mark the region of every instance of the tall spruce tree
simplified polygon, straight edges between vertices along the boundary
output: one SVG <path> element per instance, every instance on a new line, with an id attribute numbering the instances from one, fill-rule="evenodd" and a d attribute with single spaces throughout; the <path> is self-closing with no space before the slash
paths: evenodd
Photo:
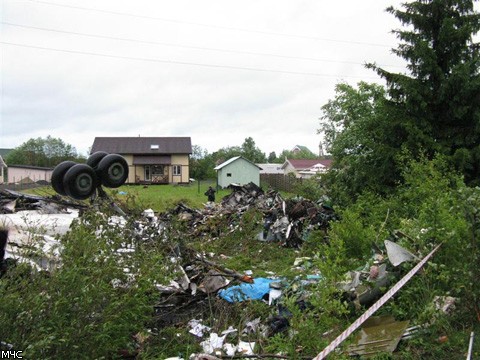
<path id="1" fill-rule="evenodd" d="M 430 155 L 439 152 L 448 156 L 458 169 L 464 173 L 466 182 L 473 185 L 480 185 L 480 78 L 479 69 L 480 63 L 479 44 L 474 42 L 473 38 L 480 28 L 480 16 L 474 9 L 474 1 L 430 0 L 421 0 L 403 4 L 402 10 L 391 7 L 386 10 L 400 20 L 405 29 L 393 31 L 402 42 L 393 52 L 406 60 L 409 74 L 401 74 L 389 72 L 373 64 L 368 65 L 386 80 L 389 98 L 388 111 L 392 127 L 396 128 L 396 137 L 392 140 L 403 144 L 414 154 L 418 151 L 423 151 Z"/>

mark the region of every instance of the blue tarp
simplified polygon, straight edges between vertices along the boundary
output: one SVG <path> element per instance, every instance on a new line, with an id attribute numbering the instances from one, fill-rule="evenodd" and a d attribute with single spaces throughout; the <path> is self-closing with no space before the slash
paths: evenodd
<path id="1" fill-rule="evenodd" d="M 278 282 L 278 279 L 259 278 L 255 278 L 253 284 L 245 283 L 238 285 L 232 286 L 228 288 L 220 290 L 218 293 L 219 296 L 225 300 L 232 303 L 235 302 L 239 302 L 247 300 L 261 300 L 264 296 L 270 292 L 270 283 L 274 282 Z"/>

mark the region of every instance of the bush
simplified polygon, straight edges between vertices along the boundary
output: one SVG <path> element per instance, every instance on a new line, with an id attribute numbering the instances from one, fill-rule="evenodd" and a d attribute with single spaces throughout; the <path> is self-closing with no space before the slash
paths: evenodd
<path id="1" fill-rule="evenodd" d="M 62 265 L 51 272 L 40 271 L 23 264 L 9 270 L 0 281 L 0 291 L 2 298 L 0 305 L 0 339 L 15 346 L 15 350 L 22 350 L 25 357 L 40 359 L 67 358 L 86 359 L 117 358 L 120 351 L 135 352 L 134 336 L 144 331 L 146 322 L 151 319 L 156 292 L 154 286 L 156 282 L 164 281 L 169 270 L 165 267 L 162 249 L 152 243 L 137 242 L 131 233 L 116 225 L 108 224 L 107 219 L 93 212 L 88 212 L 74 224 L 70 231 L 61 239 L 62 249 Z M 118 249 L 135 246 L 135 252 L 123 252 Z"/>

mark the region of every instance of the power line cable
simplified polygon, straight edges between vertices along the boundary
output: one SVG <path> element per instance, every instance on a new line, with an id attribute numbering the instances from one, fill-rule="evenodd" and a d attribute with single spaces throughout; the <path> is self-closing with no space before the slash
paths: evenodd
<path id="1" fill-rule="evenodd" d="M 238 50 L 207 47 L 196 46 L 154 41 L 119 37 L 112 36 L 78 32 L 56 29 L 41 27 L 19 24 L 4 21 L 0 23 L 2 24 L 10 26 L 43 31 L 80 36 L 110 40 L 134 42 L 143 44 L 158 45 L 172 47 L 219 52 L 250 55 L 259 56 L 263 56 L 299 60 L 321 62 L 340 63 L 356 65 L 365 65 L 362 63 L 351 61 L 315 58 L 309 57 L 302 57 L 267 53 L 244 51 Z M 391 65 L 379 65 L 383 67 L 394 67 L 401 68 L 401 66 Z"/>
<path id="2" fill-rule="evenodd" d="M 279 36 L 286 37 L 311 40 L 338 43 L 342 43 L 352 45 L 352 44 L 356 45 L 380 47 L 386 47 L 390 49 L 391 45 L 358 41 L 345 40 L 341 40 L 304 35 L 282 33 L 267 31 L 233 27 L 216 25 L 194 22 L 157 17 L 145 15 L 131 14 L 130 13 L 99 9 L 70 5 L 56 3 L 47 1 L 35 0 L 26 0 L 34 3 L 86 11 L 91 11 L 109 14 L 139 18 L 172 23 L 179 24 L 184 24 L 217 29 L 223 29 L 233 31 L 252 33 L 275 36 Z"/>
<path id="3" fill-rule="evenodd" d="M 31 45 L 0 41 L 0 44 L 9 45 L 18 47 L 29 48 L 40 50 L 45 50 L 65 53 L 86 55 L 127 60 L 141 61 L 148 62 L 183 65 L 196 66 L 214 68 L 220 68 L 234 70 L 239 70 L 285 74 L 294 75 L 315 76 L 320 77 L 351 78 L 366 79 L 364 78 L 377 79 L 376 77 L 364 77 L 347 75 L 342 76 L 327 74 L 292 71 L 270 69 L 246 67 L 236 66 L 200 63 L 179 61 L 150 58 L 146 58 L 126 56 L 114 55 L 91 52 L 73 50 L 61 49 Z"/>

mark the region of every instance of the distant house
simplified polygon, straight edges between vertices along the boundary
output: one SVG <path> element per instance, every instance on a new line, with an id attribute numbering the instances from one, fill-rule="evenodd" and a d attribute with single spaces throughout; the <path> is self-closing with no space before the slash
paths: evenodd
<path id="1" fill-rule="evenodd" d="M 257 165 L 241 156 L 237 156 L 232 158 L 217 166 L 214 168 L 217 172 L 217 185 L 224 188 L 233 183 L 244 185 L 252 182 L 259 186 L 260 186 L 260 172 L 261 168 Z"/>
<path id="2" fill-rule="evenodd" d="M 308 154 L 306 153 L 311 154 L 313 155 L 314 153 L 309 149 L 305 146 L 299 145 L 295 145 L 291 151 L 291 152 L 295 154 L 301 153 Z"/>
<path id="3" fill-rule="evenodd" d="M 13 150 L 14 149 L 6 148 L 0 148 L 0 157 L 1 155 L 4 159 L 5 157 L 9 152 Z"/>
<path id="4" fill-rule="evenodd" d="M 50 182 L 53 169 L 54 168 L 23 165 L 9 165 L 8 168 L 7 182 L 11 184 L 27 183 L 38 182 Z"/>
<path id="5" fill-rule="evenodd" d="M 325 173 L 331 167 L 332 160 L 328 159 L 291 159 L 287 159 L 282 166 L 282 168 L 286 174 L 292 173 L 298 178 L 309 178 L 317 174 Z"/>
<path id="6" fill-rule="evenodd" d="M 4 160 L 5 156 L 13 149 L 4 148 L 0 148 L 0 184 L 5 183 L 3 182 L 8 182 L 7 177 L 6 179 L 7 174 L 6 173 L 7 166 Z"/>
<path id="7" fill-rule="evenodd" d="M 0 156 L 0 184 L 3 184 L 5 181 L 5 170 L 7 167 L 7 166 L 3 159 L 1 155 Z"/>
<path id="8" fill-rule="evenodd" d="M 91 153 L 102 151 L 119 154 L 125 158 L 129 166 L 129 176 L 126 182 L 131 184 L 136 183 L 162 184 L 175 183 L 189 183 L 189 157 L 192 152 L 191 137 L 96 137 L 92 146 Z"/>
<path id="9" fill-rule="evenodd" d="M 284 172 L 282 168 L 282 164 L 274 163 L 267 163 L 263 164 L 257 164 L 257 166 L 261 168 L 260 173 L 260 175 L 265 174 L 284 174 Z"/>

